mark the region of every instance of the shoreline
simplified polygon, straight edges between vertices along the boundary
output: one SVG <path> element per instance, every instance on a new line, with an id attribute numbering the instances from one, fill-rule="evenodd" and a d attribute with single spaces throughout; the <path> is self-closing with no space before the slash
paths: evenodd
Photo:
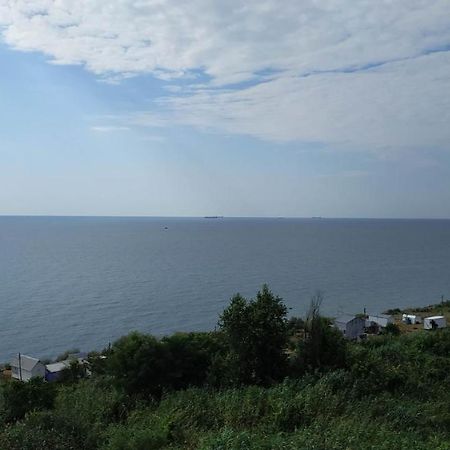
<path id="1" fill-rule="evenodd" d="M 422 331 L 424 328 L 423 323 L 407 324 L 402 321 L 403 314 L 410 314 L 419 316 L 422 320 L 427 317 L 432 316 L 441 315 L 445 317 L 448 324 L 450 324 L 450 300 L 446 300 L 442 299 L 441 303 L 431 304 L 424 306 L 400 308 L 392 308 L 384 311 L 380 314 L 392 316 L 394 322 L 399 328 L 400 334 L 408 334 Z M 154 335 L 149 333 L 159 339 L 178 334 L 203 333 L 214 333 L 215 329 L 199 331 L 198 330 L 182 331 L 178 331 L 163 335 Z M 36 357 L 43 361 L 59 361 L 58 356 L 52 357 Z M 65 350 L 62 354 L 80 352 L 79 348 L 76 346 L 69 350 Z M 81 351 L 86 354 L 93 353 L 101 353 L 106 346 L 101 349 L 92 349 L 85 352 Z M 0 363 L 0 370 L 4 370 L 5 367 L 8 366 L 10 361 L 6 362 L 4 361 Z M 124 336 L 136 330 L 129 330 Z M 334 317 L 327 317 L 331 321 L 335 319 Z M 361 316 L 355 312 L 354 317 Z M 298 318 L 295 315 L 290 318 Z M 107 344 L 111 347 L 111 341 Z"/>

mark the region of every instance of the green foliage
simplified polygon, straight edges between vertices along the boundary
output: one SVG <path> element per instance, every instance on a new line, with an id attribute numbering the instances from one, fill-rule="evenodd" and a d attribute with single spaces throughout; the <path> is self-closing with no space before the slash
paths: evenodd
<path id="1" fill-rule="evenodd" d="M 167 380 L 167 384 L 170 389 L 183 389 L 194 386 L 201 386 L 207 382 L 210 372 L 213 356 L 224 350 L 223 339 L 219 333 L 178 333 L 162 339 L 162 344 L 167 349 L 167 353 L 169 360 L 166 367 L 170 368 L 166 374 Z"/>
<path id="2" fill-rule="evenodd" d="M 385 335 L 386 334 L 390 334 L 394 336 L 399 336 L 400 334 L 400 329 L 397 324 L 393 323 L 388 323 L 384 330 Z"/>
<path id="3" fill-rule="evenodd" d="M 319 420 L 311 425 L 291 434 L 279 433 L 267 434 L 260 430 L 251 430 L 239 431 L 227 428 L 202 440 L 198 448 L 202 450 L 294 450 L 300 449 L 321 450 L 411 450 L 448 449 L 449 441 L 444 442 L 438 437 L 432 437 L 425 439 L 418 435 L 404 431 L 400 432 L 391 429 L 387 426 L 354 418 L 341 420 Z"/>
<path id="4" fill-rule="evenodd" d="M 388 394 L 358 398 L 353 393 L 354 380 L 350 373 L 344 370 L 330 372 L 318 378 L 306 377 L 298 381 L 287 381 L 270 388 L 253 386 L 216 392 L 203 389 L 194 389 L 173 393 L 164 398 L 157 406 L 138 410 L 131 415 L 126 423 L 110 428 L 104 450 L 155 448 L 186 449 L 277 449 L 383 449 L 387 450 L 408 449 L 448 448 L 450 441 L 448 391 L 439 400 L 434 396 L 421 400 Z"/>
<path id="5" fill-rule="evenodd" d="M 0 432 L 0 448 L 11 450 L 40 450 L 44 448 L 50 449 L 67 450 L 87 449 L 83 444 L 83 439 L 79 441 L 73 437 L 72 425 L 67 423 L 64 419 L 59 417 L 49 410 L 44 412 L 33 412 L 28 415 L 24 421 L 9 426 Z"/>
<path id="6" fill-rule="evenodd" d="M 84 380 L 75 385 L 64 386 L 60 388 L 58 395 L 56 399 L 54 413 L 60 419 L 66 424 L 70 424 L 71 434 L 74 440 L 82 440 L 85 449 L 97 448 L 103 434 L 109 423 L 119 420 L 125 416 L 127 407 L 126 403 L 126 399 L 120 392 L 113 388 L 111 379 L 105 378 L 90 380 Z"/>
<path id="7" fill-rule="evenodd" d="M 152 336 L 142 334 L 137 332 L 133 332 L 115 342 L 107 359 L 107 370 L 128 393 L 133 394 L 143 393 L 160 396 L 162 392 L 168 385 L 166 374 L 170 369 L 168 365 L 169 360 L 168 349 Z"/>
<path id="8" fill-rule="evenodd" d="M 166 418 L 162 418 L 151 409 L 146 408 L 141 410 L 137 410 L 131 413 L 126 423 L 118 425 L 109 429 L 109 433 L 102 448 L 110 450 L 150 450 L 163 448 L 169 443 L 170 427 L 170 423 Z"/>
<path id="9" fill-rule="evenodd" d="M 165 391 L 203 385 L 207 380 L 213 356 L 223 347 L 220 336 L 216 333 L 177 333 L 159 340 L 151 336 L 135 332 L 121 338 L 115 342 L 107 357 L 105 371 L 113 376 L 126 391 L 131 394 L 143 394 L 158 397 Z"/>
<path id="10" fill-rule="evenodd" d="M 125 415 L 126 409 L 123 396 L 113 387 L 110 379 L 85 380 L 73 385 L 66 385 L 46 384 L 57 390 L 57 393 L 52 410 L 38 411 L 36 409 L 25 416 L 24 420 L 8 425 L 0 434 L 0 449 L 14 449 L 39 450 L 45 447 L 51 449 L 96 450 L 103 441 L 109 424 L 119 420 Z M 21 386 L 27 386 L 31 383 L 25 384 Z"/>
<path id="11" fill-rule="evenodd" d="M 350 346 L 349 363 L 349 370 L 355 380 L 355 390 L 359 395 L 378 394 L 382 392 L 388 392 L 405 393 L 414 392 L 414 396 L 426 398 L 431 395 L 435 396 L 442 389 L 450 389 L 450 359 L 448 351 L 450 347 L 450 330 L 444 329 L 434 334 L 423 332 L 412 335 L 404 335 L 397 337 L 390 335 L 380 336 L 358 345 Z"/>
<path id="12" fill-rule="evenodd" d="M 180 333 L 161 339 L 135 332 L 118 340 L 106 353 L 106 358 L 91 354 L 91 365 L 94 375 L 88 379 L 80 379 L 75 371 L 70 382 L 49 384 L 39 380 L 23 383 L 11 381 L 0 383 L 0 449 L 17 450 L 59 449 L 64 450 L 149 450 L 156 449 L 251 450 L 262 449 L 371 450 L 450 449 L 450 329 L 397 336 L 391 333 L 371 338 L 361 344 L 348 342 L 319 314 L 320 296 L 313 299 L 310 313 L 298 334 L 287 332 L 284 304 L 265 287 L 254 300 L 248 301 L 237 295 L 221 317 L 221 331 L 216 333 Z M 291 359 L 293 363 L 289 371 L 286 365 L 285 351 L 289 334 L 291 342 L 300 339 Z"/>
<path id="13" fill-rule="evenodd" d="M 320 315 L 320 308 L 323 298 L 320 292 L 312 298 L 309 312 L 305 324 L 305 338 L 298 342 L 297 352 L 291 360 L 291 364 L 293 372 L 297 376 L 303 374 L 308 371 L 320 370 L 322 371 L 345 367 L 347 360 L 347 342 L 340 331 L 331 326 L 330 320 Z"/>
<path id="14" fill-rule="evenodd" d="M 347 353 L 348 343 L 343 336 L 341 332 L 330 325 L 327 319 L 322 318 L 317 321 L 316 328 L 313 333 L 308 335 L 304 340 L 299 341 L 296 354 L 291 360 L 292 374 L 298 376 L 310 371 L 318 370 L 323 371 L 346 367 L 347 361 Z"/>
<path id="15" fill-rule="evenodd" d="M 26 383 L 15 381 L 4 382 L 0 391 L 0 421 L 3 423 L 9 423 L 23 418 L 29 412 L 35 410 L 44 410 L 52 407 L 56 394 L 56 390 L 54 386 L 45 382 L 39 378 L 34 378 Z"/>
<path id="16" fill-rule="evenodd" d="M 220 318 L 219 325 L 221 330 L 224 334 L 229 350 L 226 361 L 230 369 L 227 374 L 231 376 L 229 383 L 233 385 L 240 384 L 259 384 L 268 385 L 283 378 L 286 373 L 287 360 L 285 351 L 288 337 L 286 316 L 287 310 L 281 299 L 273 294 L 265 284 L 254 300 L 248 301 L 238 294 L 232 298 L 231 303 L 225 310 Z"/>
<path id="17" fill-rule="evenodd" d="M 287 324 L 287 331 L 289 336 L 293 336 L 305 329 L 305 322 L 303 318 L 293 316 L 288 319 Z"/>
<path id="18" fill-rule="evenodd" d="M 71 360 L 69 366 L 62 372 L 60 381 L 66 383 L 74 383 L 86 376 L 86 370 L 84 366 L 76 360 Z"/>
<path id="19" fill-rule="evenodd" d="M 107 349 L 103 353 L 95 352 L 90 352 L 87 359 L 89 368 L 91 372 L 97 375 L 101 376 L 106 374 L 108 370 L 107 357 L 105 354 L 109 355 L 111 350 Z"/>

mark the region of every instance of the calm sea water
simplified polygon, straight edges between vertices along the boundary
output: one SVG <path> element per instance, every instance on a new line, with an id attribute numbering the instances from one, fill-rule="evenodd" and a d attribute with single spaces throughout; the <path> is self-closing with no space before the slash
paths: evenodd
<path id="1" fill-rule="evenodd" d="M 319 289 L 325 293 L 323 312 L 332 316 L 342 312 L 361 312 L 365 306 L 370 312 L 380 312 L 390 307 L 428 304 L 439 301 L 441 294 L 450 297 L 450 220 L 350 220 L 304 219 L 96 218 L 0 217 L 0 361 L 5 361 L 17 352 L 44 357 L 75 347 L 85 350 L 99 349 L 133 329 L 159 335 L 184 330 L 213 330 L 220 313 L 235 292 L 251 297 L 265 281 L 274 292 L 282 296 L 294 315 L 304 314 L 312 294 Z"/>

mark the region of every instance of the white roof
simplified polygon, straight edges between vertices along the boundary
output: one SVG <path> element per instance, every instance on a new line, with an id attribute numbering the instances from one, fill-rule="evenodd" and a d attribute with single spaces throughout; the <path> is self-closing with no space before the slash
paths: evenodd
<path id="1" fill-rule="evenodd" d="M 19 358 L 18 356 L 13 359 L 11 363 L 12 368 L 13 367 L 17 367 L 18 369 L 20 366 L 22 370 L 31 371 L 40 361 L 39 359 L 35 358 L 25 355 L 20 355 L 20 365 L 19 362 Z"/>
<path id="2" fill-rule="evenodd" d="M 59 372 L 69 367 L 70 363 L 69 363 L 66 361 L 61 361 L 63 362 L 58 362 L 46 365 L 46 367 L 47 371 L 52 372 Z"/>
<path id="3" fill-rule="evenodd" d="M 354 315 L 347 314 L 343 314 L 335 319 L 334 322 L 336 323 L 345 324 L 352 321 L 352 320 L 357 319 L 362 320 L 366 320 L 359 317 L 358 317 Z"/>
<path id="4" fill-rule="evenodd" d="M 444 316 L 433 316 L 429 317 L 427 317 L 424 319 L 433 320 L 444 319 Z"/>

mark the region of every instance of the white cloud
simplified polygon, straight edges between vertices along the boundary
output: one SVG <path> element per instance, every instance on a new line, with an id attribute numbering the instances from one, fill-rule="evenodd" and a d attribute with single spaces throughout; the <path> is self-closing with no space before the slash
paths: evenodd
<path id="1" fill-rule="evenodd" d="M 237 132 L 276 141 L 288 141 L 325 142 L 336 146 L 362 150 L 373 149 L 389 151 L 395 146 L 399 151 L 408 148 L 449 148 L 450 98 L 450 52 L 440 54 L 434 54 L 408 61 L 395 63 L 360 73 L 323 74 L 305 78 L 283 77 L 249 88 L 235 91 L 219 92 L 205 90 L 186 97 L 169 97 L 165 100 L 167 109 L 172 112 L 173 120 L 201 127 L 221 129 L 227 132 Z"/>
<path id="2" fill-rule="evenodd" d="M 147 122 L 163 124 L 168 121 L 256 136 L 260 138 L 281 141 L 317 141 L 339 146 L 366 149 L 385 149 L 430 146 L 447 148 L 450 141 L 449 121 L 450 63 L 450 2 L 446 0 L 284 0 L 213 1 L 209 0 L 109 0 L 0 0 L 0 20 L 4 42 L 19 50 L 44 52 L 54 64 L 81 64 L 100 77 L 114 82 L 124 77 L 147 73 L 163 80 L 183 79 L 183 84 L 172 88 L 168 97 L 161 100 L 148 113 L 136 114 L 134 118 L 143 126 Z"/>
<path id="3" fill-rule="evenodd" d="M 108 126 L 103 125 L 99 126 L 91 126 L 91 130 L 95 132 L 106 133 L 114 132 L 119 131 L 129 131 L 130 129 L 129 127 L 121 126 L 114 126 L 106 125 Z"/>

